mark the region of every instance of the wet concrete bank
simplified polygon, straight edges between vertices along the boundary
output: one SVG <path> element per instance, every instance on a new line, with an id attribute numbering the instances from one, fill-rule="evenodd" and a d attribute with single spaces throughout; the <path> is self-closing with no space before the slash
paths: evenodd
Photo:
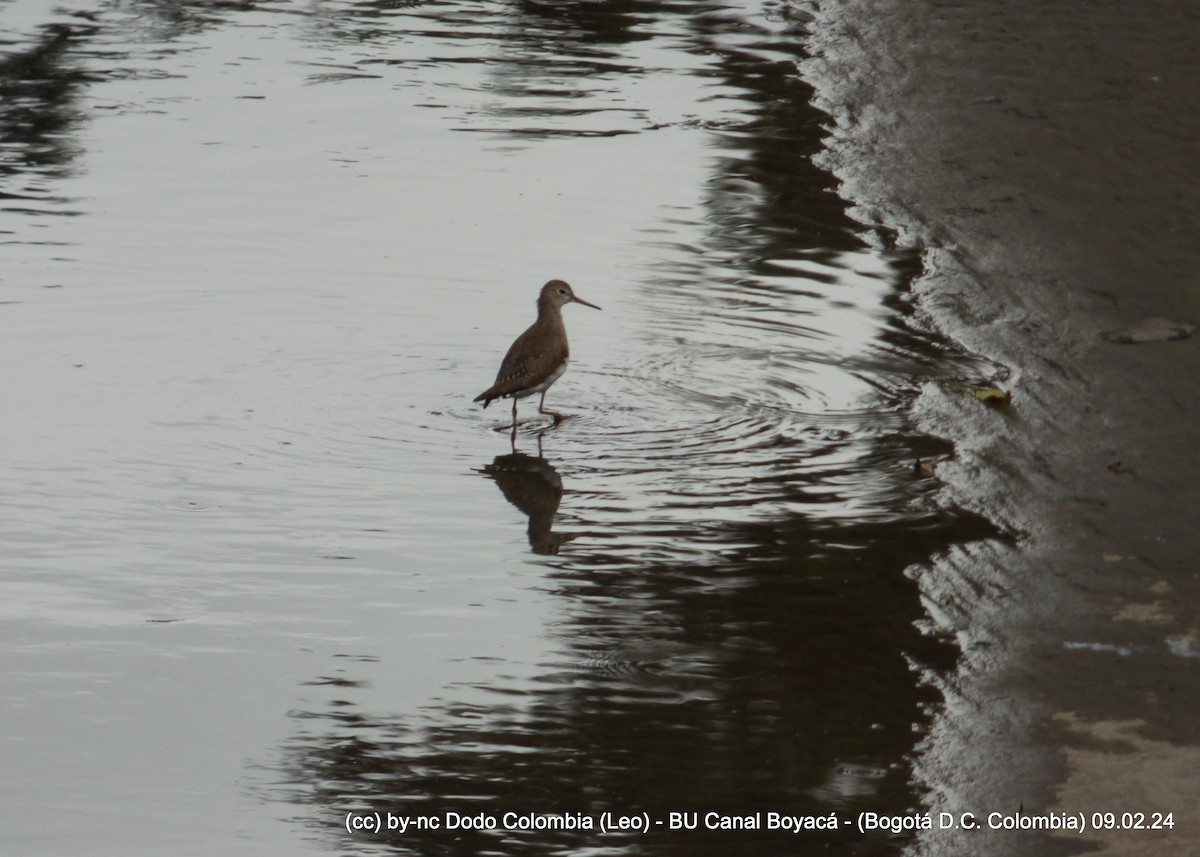
<path id="1" fill-rule="evenodd" d="M 1101 336 L 1151 316 L 1192 323 L 1200 318 L 1200 98 L 1193 72 L 1200 67 L 1200 7 L 1183 2 L 1016 4 L 834 1 L 813 11 L 811 59 L 802 69 L 835 122 L 826 159 L 863 222 L 881 224 L 924 251 L 925 272 L 915 285 L 920 305 L 933 323 L 996 366 L 991 376 L 960 381 L 995 384 L 1012 392 L 1011 405 L 988 409 L 961 384 L 930 379 L 919 407 L 927 428 L 956 441 L 956 455 L 938 468 L 950 494 L 1020 534 L 1015 547 L 977 547 L 952 553 L 918 574 L 931 614 L 963 647 L 960 672 L 945 688 L 947 705 L 917 764 L 935 811 L 1018 814 L 1083 813 L 1085 832 L 941 831 L 919 840 L 921 853 L 1049 854 L 1098 848 L 1101 854 L 1198 854 L 1200 787 L 1192 773 L 1200 762 L 1200 593 L 1195 504 L 1200 466 L 1198 339 L 1119 345 Z"/>

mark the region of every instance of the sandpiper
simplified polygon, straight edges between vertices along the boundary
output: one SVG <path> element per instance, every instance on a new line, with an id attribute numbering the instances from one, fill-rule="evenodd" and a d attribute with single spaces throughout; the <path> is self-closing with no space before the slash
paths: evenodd
<path id="1" fill-rule="evenodd" d="M 538 319 L 514 341 L 504 358 L 494 384 L 472 400 L 482 402 L 485 409 L 493 399 L 511 397 L 513 401 L 513 431 L 515 436 L 517 421 L 517 400 L 538 393 L 542 394 L 538 412 L 553 417 L 555 426 L 565 417 L 561 414 L 544 408 L 545 391 L 566 371 L 569 355 L 568 340 L 561 313 L 562 306 L 574 302 L 600 310 L 598 306 L 576 297 L 568 283 L 558 279 L 547 282 L 542 288 L 537 301 Z"/>

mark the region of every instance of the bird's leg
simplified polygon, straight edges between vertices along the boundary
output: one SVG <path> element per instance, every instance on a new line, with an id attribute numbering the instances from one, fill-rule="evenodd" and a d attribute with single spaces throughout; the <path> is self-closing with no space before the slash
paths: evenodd
<path id="1" fill-rule="evenodd" d="M 512 416 L 513 420 L 511 426 L 502 426 L 496 427 L 496 431 L 510 430 L 515 438 L 517 427 L 517 399 L 513 398 L 513 409 Z"/>
<path id="2" fill-rule="evenodd" d="M 545 409 L 544 402 L 546 393 L 544 390 L 541 395 L 539 406 L 539 413 L 553 417 L 555 426 L 557 425 L 565 418 L 565 414 Z"/>

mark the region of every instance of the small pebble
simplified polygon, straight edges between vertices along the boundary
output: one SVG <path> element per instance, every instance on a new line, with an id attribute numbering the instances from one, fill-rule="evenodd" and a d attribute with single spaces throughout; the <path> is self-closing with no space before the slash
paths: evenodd
<path id="1" fill-rule="evenodd" d="M 1192 324 L 1176 322 L 1163 318 L 1154 317 L 1144 319 L 1129 327 L 1103 333 L 1103 338 L 1110 342 L 1122 344 L 1136 344 L 1177 340 L 1188 338 L 1196 332 L 1196 326 Z"/>

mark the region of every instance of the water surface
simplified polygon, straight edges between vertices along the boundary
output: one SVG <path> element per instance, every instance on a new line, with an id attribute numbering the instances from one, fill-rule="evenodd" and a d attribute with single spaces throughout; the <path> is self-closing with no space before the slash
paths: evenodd
<path id="1" fill-rule="evenodd" d="M 345 833 L 347 812 L 602 813 L 897 812 L 920 805 L 909 766 L 956 650 L 930 628 L 910 571 L 953 543 L 992 534 L 985 523 L 938 502 L 935 482 L 913 464 L 952 448 L 913 429 L 908 407 L 923 385 L 969 379 L 980 370 L 913 320 L 907 292 L 920 260 L 848 216 L 831 177 L 814 166 L 826 122 L 799 76 L 805 18 L 774 3 L 88 3 L 48 14 L 33 2 L 6 3 L 0 81 L 4 359 L 3 644 L 6 826 L 14 853 L 281 853 L 723 853 L 737 845 L 794 849 L 791 833 Z M 560 276 L 604 312 L 567 307 L 573 363 L 548 400 L 574 416 L 550 431 L 534 417 L 510 444 L 503 406 L 480 412 L 469 400 L 490 383 L 507 343 L 531 321 L 538 286 Z M 804 840 L 841 854 L 896 853 L 905 837 L 846 834 Z"/>

